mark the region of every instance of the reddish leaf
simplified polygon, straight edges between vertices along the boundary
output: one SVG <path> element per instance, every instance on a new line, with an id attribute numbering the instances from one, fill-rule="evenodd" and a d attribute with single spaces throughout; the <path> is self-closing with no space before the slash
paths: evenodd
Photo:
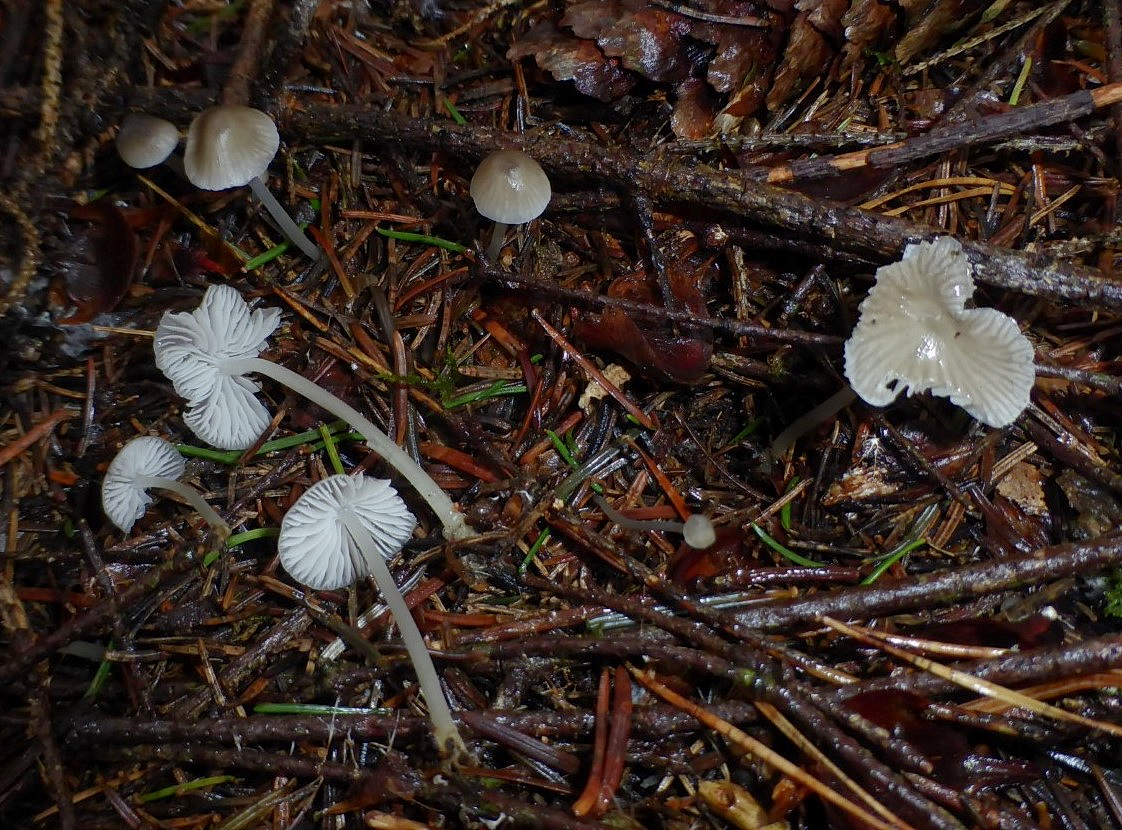
<path id="1" fill-rule="evenodd" d="M 772 88 L 767 95 L 768 109 L 775 110 L 793 98 L 807 86 L 812 79 L 819 77 L 828 70 L 835 57 L 835 50 L 832 43 L 840 39 L 842 16 L 848 6 L 847 0 L 800 0 L 795 6 L 800 10 L 791 27 L 788 42 Z"/>
<path id="2" fill-rule="evenodd" d="M 911 636 L 957 644 L 1000 648 L 1017 647 L 1027 649 L 1059 644 L 1063 637 L 1063 629 L 1059 621 L 1045 615 L 1039 614 L 1016 623 L 993 619 L 972 619 L 933 624 L 909 629 L 907 633 Z"/>
<path id="3" fill-rule="evenodd" d="M 718 527 L 716 542 L 708 548 L 700 550 L 691 547 L 683 542 L 676 552 L 668 571 L 669 578 L 676 583 L 692 587 L 698 583 L 717 575 L 732 572 L 747 566 L 756 561 L 745 556 L 743 545 L 744 535 L 740 527 Z"/>
<path id="4" fill-rule="evenodd" d="M 593 347 L 611 349 L 631 361 L 643 375 L 657 379 L 688 384 L 698 382 L 707 370 L 712 354 L 712 335 L 711 331 L 682 327 L 678 332 L 657 328 L 644 321 L 642 327 L 620 310 L 610 307 L 598 315 L 574 316 L 574 333 Z M 704 302 L 693 282 L 693 271 L 681 262 L 669 265 L 671 288 L 676 298 L 690 310 L 700 314 L 704 313 Z M 650 289 L 644 280 L 634 277 L 623 277 L 614 281 L 609 288 L 608 295 L 650 303 L 652 299 Z"/>
<path id="5" fill-rule="evenodd" d="M 681 39 L 690 32 L 690 23 L 686 18 L 668 11 L 633 0 L 611 3 L 595 0 L 591 2 L 578 3 L 569 8 L 562 20 L 562 25 L 570 27 L 578 37 L 594 39 L 606 55 L 621 58 L 623 66 L 655 81 L 680 80 L 689 74 L 690 62 L 682 47 Z"/>
<path id="6" fill-rule="evenodd" d="M 122 211 L 105 200 L 86 205 L 75 205 L 69 211 L 70 217 L 90 223 L 75 230 L 66 254 L 62 257 L 59 264 L 69 298 L 76 306 L 74 313 L 57 321 L 62 324 L 84 323 L 116 307 L 129 288 L 139 257 L 139 242 Z"/>
<path id="7" fill-rule="evenodd" d="M 676 102 L 671 117 L 671 129 L 678 138 L 698 140 L 704 138 L 713 132 L 713 120 L 715 113 L 714 99 L 710 89 L 704 81 L 696 78 L 688 78 L 678 85 Z"/>
<path id="8" fill-rule="evenodd" d="M 507 57 L 514 60 L 532 56 L 539 67 L 560 80 L 572 80 L 580 93 L 606 102 L 622 96 L 636 83 L 633 75 L 620 67 L 618 60 L 607 58 L 592 40 L 576 40 L 562 33 L 548 21 L 536 25 L 519 41 L 508 50 Z"/>

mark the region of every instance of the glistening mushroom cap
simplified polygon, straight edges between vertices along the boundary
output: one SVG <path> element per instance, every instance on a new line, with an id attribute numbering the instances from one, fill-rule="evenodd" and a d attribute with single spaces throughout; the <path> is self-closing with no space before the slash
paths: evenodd
<path id="1" fill-rule="evenodd" d="M 1034 380 L 1033 347 L 1012 318 L 992 308 L 968 309 L 964 305 L 974 292 L 974 283 L 962 245 L 953 237 L 945 236 L 929 242 L 908 245 L 901 261 L 878 268 L 874 287 L 862 303 L 858 322 L 845 347 L 845 374 L 856 393 L 868 403 L 883 407 L 903 392 L 909 395 L 926 391 L 946 397 L 980 421 L 997 428 L 1011 423 L 1026 408 Z"/>
<path id="2" fill-rule="evenodd" d="M 251 310 L 237 290 L 227 284 L 209 287 L 199 307 L 191 312 L 166 312 L 161 319 L 154 340 L 155 365 L 171 380 L 177 394 L 188 401 L 183 420 L 193 432 L 210 445 L 224 449 L 243 449 L 251 445 L 267 428 L 271 420 L 268 409 L 255 397 L 260 388 L 259 384 L 241 374 L 231 374 L 220 367 L 223 360 L 257 357 L 280 322 L 280 310 L 272 308 Z"/>
<path id="3" fill-rule="evenodd" d="M 184 159 L 184 173 L 192 184 L 204 190 L 220 190 L 244 185 L 265 172 L 279 149 L 279 134 L 271 118 L 262 111 L 239 105 L 218 105 L 205 110 L 195 117 L 188 129 Z"/>
<path id="4" fill-rule="evenodd" d="M 372 572 L 361 547 L 344 525 L 343 514 L 355 519 L 370 536 L 375 550 L 386 560 L 394 556 L 411 536 L 416 521 L 389 481 L 363 476 L 336 475 L 316 483 L 303 494 L 284 516 L 278 540 L 278 552 L 281 565 L 297 581 L 314 589 L 330 590 L 345 587 Z"/>
<path id="5" fill-rule="evenodd" d="M 710 519 L 702 514 L 691 514 L 683 524 L 683 538 L 687 545 L 695 549 L 701 550 L 711 547 L 716 541 L 716 531 Z"/>
<path id="6" fill-rule="evenodd" d="M 472 178 L 470 185 L 470 194 L 479 213 L 492 221 L 509 225 L 515 225 L 531 221 L 541 215 L 551 199 L 551 186 L 548 178 L 538 163 L 525 153 L 515 150 L 500 150 L 486 157 L 480 164 Z"/>
<path id="7" fill-rule="evenodd" d="M 152 499 L 145 487 L 138 483 L 138 479 L 145 477 L 158 477 L 178 480 L 185 473 L 185 461 L 173 445 L 161 438 L 150 436 L 142 436 L 133 439 L 124 446 L 110 463 L 102 483 L 102 504 L 104 512 L 113 523 L 125 533 L 130 532 L 133 525 L 144 513 Z"/>
<path id="8" fill-rule="evenodd" d="M 135 169 L 144 169 L 163 163 L 175 149 L 179 142 L 179 132 L 175 125 L 164 119 L 141 113 L 129 113 L 124 118 L 117 136 L 116 145 L 119 155 L 126 164 Z"/>

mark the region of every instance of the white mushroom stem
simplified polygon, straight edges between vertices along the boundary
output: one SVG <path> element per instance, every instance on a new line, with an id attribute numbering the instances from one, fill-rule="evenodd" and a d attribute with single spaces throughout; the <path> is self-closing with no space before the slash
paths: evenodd
<path id="1" fill-rule="evenodd" d="M 140 475 L 135 477 L 134 481 L 138 487 L 145 489 L 160 489 L 169 491 L 179 496 L 197 511 L 224 542 L 231 534 L 231 528 L 214 509 L 205 501 L 197 490 L 175 479 L 159 476 Z"/>
<path id="2" fill-rule="evenodd" d="M 283 206 L 274 196 L 259 176 L 251 179 L 248 183 L 249 187 L 279 226 L 288 239 L 296 245 L 307 256 L 314 261 L 318 259 L 321 253 L 319 248 L 309 239 L 301 228 L 290 216 Z"/>
<path id="3" fill-rule="evenodd" d="M 348 404 L 296 372 L 262 358 L 234 358 L 219 362 L 218 368 L 232 374 L 247 374 L 252 372 L 264 375 L 278 382 L 346 422 L 363 436 L 369 447 L 376 452 L 404 478 L 429 505 L 443 525 L 445 537 L 451 540 L 467 538 L 475 533 L 447 495 L 413 459 L 367 418 Z"/>
<path id="4" fill-rule="evenodd" d="M 486 254 L 488 259 L 493 263 L 497 263 L 507 231 L 510 226 L 508 223 L 496 222 L 493 231 L 492 236 Z"/>
<path id="5" fill-rule="evenodd" d="M 798 439 L 856 400 L 856 394 L 852 388 L 847 385 L 830 397 L 798 418 L 784 429 L 773 441 L 764 460 L 765 464 L 774 462 L 782 458 Z"/>
<path id="6" fill-rule="evenodd" d="M 442 690 L 439 677 L 422 635 L 382 555 L 372 542 L 370 535 L 350 510 L 343 510 L 340 515 L 345 528 L 362 552 L 376 584 L 392 614 L 417 675 L 419 685 L 428 707 L 430 719 L 438 748 L 442 754 L 448 753 L 450 743 L 452 755 L 467 756 L 467 748 L 453 720 L 451 712 Z"/>

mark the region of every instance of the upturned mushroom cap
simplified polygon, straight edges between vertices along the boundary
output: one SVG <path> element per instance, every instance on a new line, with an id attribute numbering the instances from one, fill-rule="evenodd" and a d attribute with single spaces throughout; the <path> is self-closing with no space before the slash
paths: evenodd
<path id="1" fill-rule="evenodd" d="M 262 111 L 240 105 L 218 105 L 205 110 L 195 117 L 188 129 L 184 159 L 184 173 L 191 183 L 203 190 L 220 190 L 244 185 L 266 172 L 279 147 L 279 134 L 271 118 Z"/>
<path id="2" fill-rule="evenodd" d="M 411 536 L 416 520 L 388 481 L 364 476 L 335 475 L 316 483 L 303 494 L 284 516 L 278 540 L 278 552 L 281 565 L 298 581 L 314 589 L 329 590 L 345 587 L 371 572 L 360 546 L 344 526 L 343 513 L 355 519 L 370 536 L 375 550 L 386 560 L 394 556 Z"/>
<path id="3" fill-rule="evenodd" d="M 994 309 L 964 307 L 974 291 L 974 282 L 960 242 L 946 235 L 933 241 L 908 245 L 901 261 L 879 268 L 875 285 L 861 305 L 859 320 L 845 347 L 845 373 L 856 394 L 872 405 L 885 406 L 903 392 L 909 395 L 926 391 L 946 397 L 982 422 L 997 428 L 1011 423 L 1027 405 L 1034 380 L 1033 347 L 1012 318 Z"/>
<path id="4" fill-rule="evenodd" d="M 145 487 L 138 483 L 139 477 L 159 477 L 178 480 L 185 473 L 185 461 L 173 445 L 161 438 L 150 436 L 140 436 L 126 443 L 110 463 L 102 483 L 102 504 L 104 512 L 113 523 L 125 533 L 130 532 L 133 525 L 144 513 L 152 499 Z"/>
<path id="5" fill-rule="evenodd" d="M 126 164 L 135 169 L 144 169 L 163 163 L 175 149 L 179 142 L 179 132 L 175 125 L 164 119 L 141 113 L 129 113 L 124 118 L 117 136 L 116 145 L 119 155 Z"/>
<path id="6" fill-rule="evenodd" d="M 472 178 L 470 185 L 470 193 L 479 213 L 492 221 L 509 225 L 519 224 L 531 221 L 541 215 L 551 199 L 551 186 L 548 178 L 538 163 L 525 153 L 515 150 L 500 150 L 486 157 L 480 164 Z"/>
<path id="7" fill-rule="evenodd" d="M 280 322 L 280 310 L 272 308 L 251 310 L 237 290 L 227 284 L 209 287 L 199 307 L 191 312 L 166 312 L 161 319 L 154 340 L 155 365 L 171 380 L 177 394 L 188 401 L 183 420 L 193 432 L 210 445 L 224 449 L 243 449 L 251 445 L 267 428 L 271 420 L 268 410 L 255 396 L 261 386 L 242 374 L 232 374 L 222 369 L 222 361 L 256 357 Z"/>

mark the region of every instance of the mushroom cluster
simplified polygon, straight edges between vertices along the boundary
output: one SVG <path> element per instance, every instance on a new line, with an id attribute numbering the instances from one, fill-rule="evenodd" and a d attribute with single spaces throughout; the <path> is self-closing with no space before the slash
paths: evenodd
<path id="1" fill-rule="evenodd" d="M 194 118 L 188 130 L 181 171 L 191 184 L 203 190 L 221 190 L 248 185 L 288 239 L 312 260 L 318 259 L 320 251 L 272 194 L 262 179 L 279 148 L 280 138 L 275 124 L 266 113 L 249 107 L 234 105 L 220 105 L 206 109 Z M 174 124 L 163 119 L 140 113 L 130 113 L 123 119 L 117 138 L 117 152 L 125 163 L 136 169 L 149 168 L 168 160 L 179 141 L 179 133 Z"/>
<path id="2" fill-rule="evenodd" d="M 267 409 L 255 396 L 261 386 L 246 376 L 252 373 L 264 375 L 283 385 L 351 425 L 379 455 L 413 486 L 442 522 L 447 539 L 463 539 L 473 532 L 443 490 L 414 460 L 371 421 L 347 403 L 296 372 L 258 356 L 281 320 L 278 309 L 251 310 L 236 289 L 227 285 L 209 287 L 199 308 L 191 312 L 166 312 L 160 320 L 154 341 L 156 366 L 170 379 L 176 392 L 188 401 L 184 421 L 203 441 L 224 449 L 246 449 L 263 433 L 272 419 Z"/>
<path id="3" fill-rule="evenodd" d="M 968 261 L 959 241 L 946 235 L 932 241 L 908 245 L 900 261 L 878 268 L 875 285 L 860 306 L 858 323 L 845 346 L 845 374 L 856 394 L 872 405 L 885 406 L 902 393 L 910 395 L 926 391 L 946 397 L 985 424 L 998 428 L 1012 423 L 1026 407 L 1034 380 L 1033 347 L 1012 318 L 992 308 L 966 308 L 975 288 Z"/>

